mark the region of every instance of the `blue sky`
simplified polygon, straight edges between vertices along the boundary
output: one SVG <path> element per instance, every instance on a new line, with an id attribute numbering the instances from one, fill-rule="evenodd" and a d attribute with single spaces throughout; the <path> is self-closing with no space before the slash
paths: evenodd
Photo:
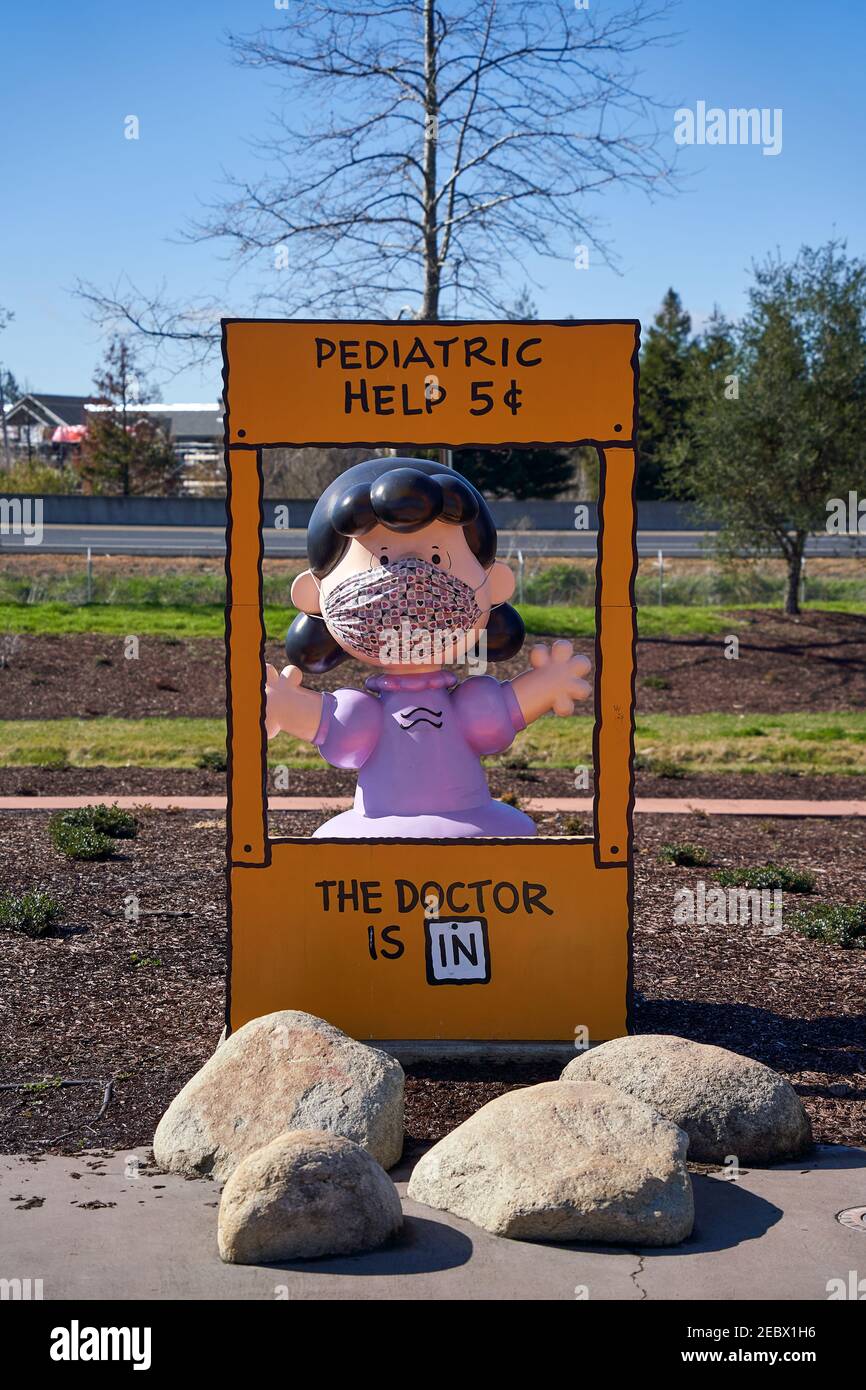
<path id="1" fill-rule="evenodd" d="M 242 173 L 252 167 L 248 138 L 262 133 L 274 98 L 261 74 L 233 67 L 223 38 L 228 28 L 248 32 L 276 18 L 270 0 L 149 0 L 143 4 L 43 2 L 6 8 L 3 25 L 0 263 L 0 304 L 15 311 L 15 321 L 0 338 L 0 359 L 31 389 L 75 393 L 89 390 L 102 339 L 69 290 L 79 276 L 108 286 L 125 273 L 144 289 L 164 283 L 175 298 L 212 294 L 223 282 L 225 267 L 218 247 L 177 244 L 177 230 L 217 191 L 222 167 Z M 705 101 L 708 106 L 783 108 L 783 149 L 775 158 L 752 146 L 688 147 L 681 152 L 682 192 L 650 203 L 639 192 L 615 191 L 599 207 L 621 274 L 594 263 L 588 271 L 546 261 L 532 267 L 544 289 L 533 291 L 542 317 L 651 317 L 668 285 L 674 285 L 699 323 L 717 302 L 730 316 L 742 311 L 750 261 L 777 247 L 786 255 L 835 235 L 847 238 L 851 253 L 866 254 L 866 196 L 862 62 L 866 44 L 866 6 L 840 0 L 681 0 L 675 26 L 682 34 L 675 46 L 643 54 L 644 85 L 669 106 L 672 150 L 675 109 Z M 214 367 L 184 372 L 162 388 L 165 400 L 214 400 L 220 376 Z M 123 119 L 132 112 L 142 121 L 139 141 L 123 139 Z M 243 283 L 234 282 L 226 311 L 243 312 Z M 504 266 L 504 275 L 520 285 L 520 270 Z"/>

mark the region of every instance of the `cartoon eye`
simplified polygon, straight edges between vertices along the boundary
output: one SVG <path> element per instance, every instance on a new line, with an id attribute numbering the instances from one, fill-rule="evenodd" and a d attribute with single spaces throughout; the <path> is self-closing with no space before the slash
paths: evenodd
<path id="1" fill-rule="evenodd" d="M 388 555 L 383 553 L 380 557 L 380 563 L 382 566 L 386 566 L 389 564 L 389 560 Z"/>
<path id="2" fill-rule="evenodd" d="M 438 553 L 434 553 L 431 558 L 432 559 L 432 563 L 437 565 L 441 563 L 441 558 Z"/>

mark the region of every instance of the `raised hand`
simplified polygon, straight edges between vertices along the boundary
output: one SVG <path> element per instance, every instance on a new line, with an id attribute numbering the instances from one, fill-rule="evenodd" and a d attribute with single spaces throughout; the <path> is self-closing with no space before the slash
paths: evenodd
<path id="1" fill-rule="evenodd" d="M 288 664 L 279 674 L 274 666 L 266 664 L 266 703 L 265 726 L 269 740 L 282 730 L 311 742 L 315 734 L 321 718 L 322 698 L 320 694 L 305 689 L 302 685 L 302 671 L 297 667 Z"/>
<path id="2" fill-rule="evenodd" d="M 575 655 L 572 642 L 560 638 L 550 646 L 540 643 L 533 646 L 530 652 L 531 670 L 521 674 L 512 683 L 525 719 L 529 723 L 550 711 L 559 716 L 573 715 L 576 700 L 585 700 L 591 693 L 591 686 L 583 677 L 590 671 L 590 663 L 586 657 Z"/>

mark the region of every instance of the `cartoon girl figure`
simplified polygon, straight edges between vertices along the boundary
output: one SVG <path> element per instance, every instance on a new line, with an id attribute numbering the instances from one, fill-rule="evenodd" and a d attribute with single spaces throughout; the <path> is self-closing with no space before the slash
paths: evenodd
<path id="1" fill-rule="evenodd" d="M 267 666 L 266 728 L 269 739 L 281 730 L 312 743 L 330 765 L 359 772 L 354 807 L 321 825 L 315 836 L 350 838 L 534 837 L 536 824 L 519 809 L 492 798 L 480 758 L 507 750 L 517 733 L 544 714 L 571 715 L 575 701 L 587 698 L 589 662 L 563 640 L 531 648 L 531 669 L 504 683 L 485 673 L 460 681 L 450 666 L 473 651 L 492 663 L 518 653 L 525 637 L 524 623 L 508 602 L 515 585 L 510 567 L 496 560 L 496 532 L 486 501 L 464 477 L 426 459 L 374 458 L 348 469 L 319 497 L 308 526 L 309 569 L 295 579 L 290 595 L 300 612 L 287 633 L 286 649 L 290 664 L 280 673 Z M 323 673 L 351 656 L 376 669 L 364 688 L 318 693 L 301 685 L 302 672 Z"/>

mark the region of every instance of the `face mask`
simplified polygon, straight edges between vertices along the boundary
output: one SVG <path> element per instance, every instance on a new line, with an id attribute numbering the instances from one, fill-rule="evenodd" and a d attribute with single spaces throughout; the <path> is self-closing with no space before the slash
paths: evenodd
<path id="1" fill-rule="evenodd" d="M 385 633 L 405 633 L 407 623 L 410 637 L 420 633 L 444 636 L 469 631 L 482 616 L 473 589 L 463 581 L 420 558 L 406 557 L 391 564 L 355 574 L 340 583 L 322 602 L 323 614 L 330 630 L 339 642 L 368 657 L 380 658 Z"/>

